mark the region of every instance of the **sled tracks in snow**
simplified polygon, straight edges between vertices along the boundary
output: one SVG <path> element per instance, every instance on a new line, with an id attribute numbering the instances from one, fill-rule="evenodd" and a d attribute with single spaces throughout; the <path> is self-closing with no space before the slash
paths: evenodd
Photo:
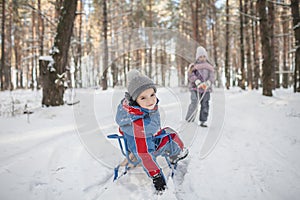
<path id="1" fill-rule="evenodd" d="M 181 186 L 185 184 L 185 176 L 188 171 L 188 167 L 190 162 L 190 158 L 188 158 L 179 162 L 177 168 L 173 177 L 171 177 L 171 173 L 169 168 L 165 167 L 163 170 L 165 174 L 167 180 L 167 184 L 168 188 L 161 194 L 157 194 L 152 184 L 151 180 L 143 171 L 142 167 L 138 167 L 131 170 L 125 175 L 113 183 L 113 174 L 112 174 L 104 179 L 97 182 L 96 183 L 86 187 L 84 190 L 86 197 L 92 200 L 108 199 L 117 197 L 116 195 L 120 197 L 126 197 L 126 199 L 151 199 L 155 200 L 170 199 L 176 199 L 181 200 L 185 199 L 185 194 L 184 187 Z"/>

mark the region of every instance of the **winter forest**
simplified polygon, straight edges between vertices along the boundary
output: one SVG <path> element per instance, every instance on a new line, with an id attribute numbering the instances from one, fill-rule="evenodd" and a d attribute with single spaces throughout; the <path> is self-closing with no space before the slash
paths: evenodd
<path id="1" fill-rule="evenodd" d="M 60 0 L 52 1 L 35 0 L 29 1 L 19 1 L 2 0 L 1 20 L 2 24 L 1 39 L 1 90 L 12 90 L 20 88 L 24 88 L 57 90 L 58 99 L 64 88 L 100 87 L 104 90 L 126 83 L 125 73 L 130 69 L 139 67 L 159 84 L 163 86 L 170 86 L 170 78 L 173 72 L 177 75 L 179 87 L 186 84 L 186 68 L 191 61 L 188 52 L 192 55 L 198 45 L 204 46 L 208 51 L 217 72 L 216 86 L 225 85 L 227 89 L 235 85 L 247 91 L 263 87 L 263 95 L 272 96 L 272 89 L 293 87 L 295 92 L 299 91 L 299 61 L 300 57 L 299 42 L 300 38 L 299 23 L 299 0 L 283 1 L 218 0 L 214 1 L 134 1 L 114 1 L 104 0 L 64 1 Z M 61 100 L 55 103 L 45 99 L 45 105 L 62 105 Z"/>
<path id="2" fill-rule="evenodd" d="M 0 0 L 1 41 L 0 83 L 0 199 L 8 200 L 21 199 L 84 199 L 88 200 L 113 199 L 125 199 L 217 200 L 221 199 L 270 200 L 298 199 L 300 195 L 300 156 L 300 13 L 299 0 L 84 0 Z M 153 185 L 141 168 L 136 167 L 131 171 L 122 174 L 118 181 L 112 182 L 114 167 L 124 159 L 117 142 L 108 139 L 106 135 L 118 133 L 119 128 L 115 121 L 117 107 L 124 95 L 128 82 L 127 73 L 136 68 L 156 84 L 162 126 L 174 128 L 181 136 L 190 154 L 179 165 L 171 179 L 170 170 L 163 160 L 158 160 L 166 174 L 167 189 L 161 196 L 155 195 Z M 215 78 L 212 88 L 207 128 L 203 128 L 196 122 L 188 123 L 184 119 L 191 100 L 188 88 L 188 73 L 190 64 L 195 62 L 195 54 L 199 46 L 206 48 L 209 62 L 213 67 Z M 197 105 L 196 114 L 201 106 Z"/>

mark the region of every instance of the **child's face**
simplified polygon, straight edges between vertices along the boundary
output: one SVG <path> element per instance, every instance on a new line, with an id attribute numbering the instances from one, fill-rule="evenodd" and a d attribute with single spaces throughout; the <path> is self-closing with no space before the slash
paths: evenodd
<path id="1" fill-rule="evenodd" d="M 137 97 L 136 101 L 139 105 L 140 106 L 143 108 L 149 109 L 150 110 L 154 109 L 155 106 L 157 102 L 157 98 L 155 92 L 153 88 L 149 88 L 144 91 Z"/>
<path id="2" fill-rule="evenodd" d="M 201 63 L 202 62 L 206 61 L 206 56 L 202 55 L 198 57 L 198 59 Z"/>

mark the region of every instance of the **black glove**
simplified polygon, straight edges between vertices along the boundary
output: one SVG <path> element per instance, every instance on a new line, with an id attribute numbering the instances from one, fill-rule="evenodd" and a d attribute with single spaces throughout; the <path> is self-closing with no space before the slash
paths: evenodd
<path id="1" fill-rule="evenodd" d="M 164 177 L 160 174 L 156 174 L 158 175 L 153 176 L 153 182 L 154 186 L 157 191 L 164 191 L 166 187 L 166 183 Z"/>

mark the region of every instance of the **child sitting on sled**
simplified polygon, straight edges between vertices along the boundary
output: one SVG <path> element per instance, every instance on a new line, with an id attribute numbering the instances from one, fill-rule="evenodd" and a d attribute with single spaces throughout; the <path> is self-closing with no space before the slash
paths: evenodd
<path id="1" fill-rule="evenodd" d="M 116 121 L 119 126 L 120 131 L 126 139 L 129 151 L 134 154 L 135 158 L 140 162 L 144 170 L 147 174 L 152 179 L 154 186 L 157 191 L 162 191 L 166 189 L 166 181 L 162 170 L 156 161 L 156 157 L 160 155 L 163 156 L 167 156 L 171 163 L 171 164 L 175 164 L 180 160 L 185 158 L 188 154 L 188 150 L 184 148 L 184 145 L 178 134 L 170 128 L 161 128 L 160 117 L 158 106 L 159 101 L 156 96 L 156 87 L 152 80 L 138 71 L 136 70 L 132 70 L 127 73 L 128 81 L 128 92 L 125 93 L 125 98 L 122 99 L 118 107 L 116 117 Z"/>

